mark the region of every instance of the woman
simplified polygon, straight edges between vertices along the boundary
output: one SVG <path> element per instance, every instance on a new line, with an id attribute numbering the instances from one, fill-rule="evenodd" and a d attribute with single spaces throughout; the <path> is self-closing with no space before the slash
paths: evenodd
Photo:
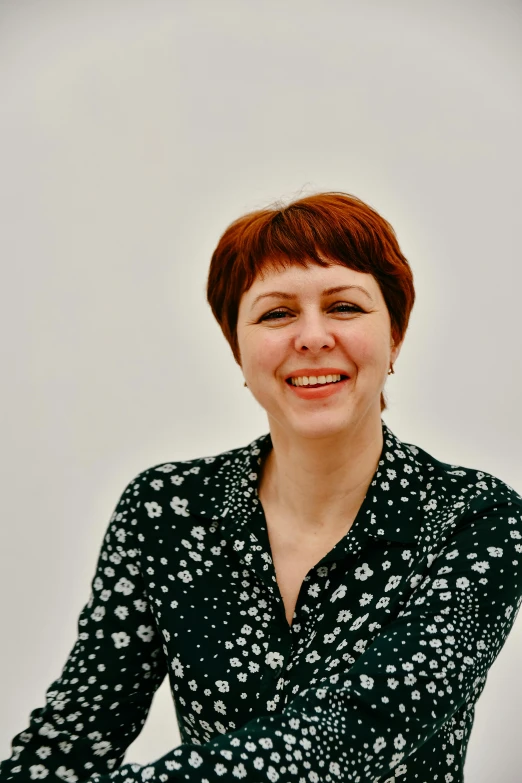
<path id="1" fill-rule="evenodd" d="M 12 757 L 1 764 L 0 778 L 81 781 L 223 781 L 320 783 L 332 781 L 424 783 L 461 781 L 476 700 L 512 626 L 522 598 L 522 499 L 511 487 L 487 473 L 441 462 L 420 448 L 400 442 L 382 420 L 384 383 L 399 355 L 414 299 L 413 276 L 389 224 L 359 199 L 340 193 L 323 193 L 242 217 L 227 229 L 212 256 L 207 297 L 252 393 L 267 412 L 270 432 L 247 446 L 212 457 L 158 465 L 141 472 L 123 492 L 104 538 L 90 599 L 80 615 L 78 639 L 59 678 L 48 688 L 46 706 L 32 711 L 28 729 L 14 737 Z M 122 763 L 124 752 L 142 728 L 155 690 L 168 673 L 184 744 L 148 766 Z"/>

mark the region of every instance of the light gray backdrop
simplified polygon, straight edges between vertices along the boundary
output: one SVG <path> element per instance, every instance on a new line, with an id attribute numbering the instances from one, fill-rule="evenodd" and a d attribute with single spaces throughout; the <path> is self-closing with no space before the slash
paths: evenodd
<path id="1" fill-rule="evenodd" d="M 45 688 L 57 677 L 75 640 L 77 615 L 88 598 L 97 556 L 113 508 L 127 481 L 150 464 L 211 454 L 245 444 L 267 430 L 265 415 L 253 400 L 205 301 L 204 288 L 210 255 L 222 231 L 236 216 L 274 200 L 332 188 L 361 196 L 391 221 L 414 271 L 418 298 L 404 348 L 388 386 L 390 405 L 383 418 L 401 439 L 417 444 L 440 459 L 490 471 L 522 493 L 520 187 L 522 168 L 521 31 L 522 5 L 515 1 L 359 2 L 287 0 L 141 0 L 0 0 L 0 221 L 2 389 L 0 591 L 0 758 L 8 756 L 10 738 L 26 726 L 30 710 L 43 704 Z M 468 783 L 520 782 L 520 705 L 522 701 L 522 620 L 520 616 L 480 699 L 467 762 Z M 167 684 L 161 686 L 144 730 L 126 757 L 144 764 L 162 755 L 179 740 Z"/>

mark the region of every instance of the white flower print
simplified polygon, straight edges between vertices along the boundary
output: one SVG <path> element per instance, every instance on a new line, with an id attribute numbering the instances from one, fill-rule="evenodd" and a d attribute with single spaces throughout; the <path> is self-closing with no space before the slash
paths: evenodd
<path id="1" fill-rule="evenodd" d="M 200 766 L 203 762 L 203 759 L 196 751 L 192 751 L 188 760 L 188 762 L 192 767 L 196 768 Z"/>
<path id="2" fill-rule="evenodd" d="M 336 589 L 332 595 L 330 600 L 333 602 L 337 600 L 338 599 L 342 598 L 346 595 L 347 589 L 346 585 L 341 585 Z"/>
<path id="3" fill-rule="evenodd" d="M 355 630 L 357 630 L 365 623 L 369 616 L 368 612 L 367 614 L 366 614 L 355 619 L 349 629 L 350 631 Z"/>
<path id="4" fill-rule="evenodd" d="M 266 664 L 270 666 L 271 668 L 275 669 L 283 665 L 284 661 L 283 657 L 280 653 L 276 652 L 269 652 L 266 656 L 265 660 Z"/>
<path id="5" fill-rule="evenodd" d="M 402 579 L 403 578 L 399 575 L 394 575 L 389 578 L 387 583 L 384 588 L 385 592 L 387 592 L 396 588 L 400 583 Z"/>
<path id="6" fill-rule="evenodd" d="M 48 776 L 49 772 L 45 766 L 41 765 L 33 765 L 29 767 L 30 779 L 33 780 L 42 779 Z"/>
<path id="7" fill-rule="evenodd" d="M 130 595 L 134 591 L 135 587 L 134 583 L 125 577 L 121 577 L 118 581 L 114 587 L 114 590 L 121 593 L 126 596 Z"/>
<path id="8" fill-rule="evenodd" d="M 151 642 L 154 637 L 154 631 L 152 627 L 148 626 L 140 625 L 136 632 L 138 636 L 142 641 L 147 642 Z"/>
<path id="9" fill-rule="evenodd" d="M 335 642 L 336 636 L 333 634 L 325 634 L 324 636 L 323 643 L 328 644 L 333 642 L 334 640 Z"/>
<path id="10" fill-rule="evenodd" d="M 176 467 L 176 465 L 174 464 L 166 463 L 162 465 L 155 468 L 156 471 L 165 473 L 169 473 L 173 471 Z"/>
<path id="11" fill-rule="evenodd" d="M 94 751 L 95 755 L 102 756 L 106 755 L 112 748 L 110 741 L 99 741 L 101 742 L 94 743 L 92 747 L 93 751 Z"/>
<path id="12" fill-rule="evenodd" d="M 129 612 L 128 607 L 120 605 L 114 609 L 114 614 L 121 620 L 125 620 L 127 616 L 128 618 Z"/>
<path id="13" fill-rule="evenodd" d="M 410 586 L 413 590 L 414 589 L 422 582 L 423 578 L 421 574 L 415 574 L 410 580 Z"/>
<path id="14" fill-rule="evenodd" d="M 355 578 L 359 580 L 364 581 L 373 576 L 373 572 L 367 563 L 365 563 L 361 566 L 355 570 Z"/>
<path id="15" fill-rule="evenodd" d="M 190 515 L 187 509 L 188 500 L 179 498 L 178 496 L 174 496 L 172 499 L 170 504 L 175 513 L 182 516 L 187 517 Z"/>
<path id="16" fill-rule="evenodd" d="M 97 606 L 94 610 L 91 616 L 91 617 L 93 621 L 100 622 L 103 618 L 106 612 L 105 607 L 99 606 Z"/>
<path id="17" fill-rule="evenodd" d="M 50 723 L 46 723 L 40 728 L 38 733 L 42 736 L 45 736 L 53 739 L 57 737 L 59 733 Z"/>
<path id="18" fill-rule="evenodd" d="M 57 768 L 56 773 L 57 777 L 63 780 L 67 783 L 77 783 L 78 777 L 74 773 L 73 769 L 68 769 L 63 765 Z"/>
<path id="19" fill-rule="evenodd" d="M 153 518 L 161 516 L 162 512 L 162 508 L 157 502 L 153 501 L 151 502 L 147 502 L 144 504 L 147 511 L 149 517 Z"/>
<path id="20" fill-rule="evenodd" d="M 124 632 L 115 633 L 111 634 L 115 647 L 118 649 L 129 646 L 131 640 L 129 635 Z"/>

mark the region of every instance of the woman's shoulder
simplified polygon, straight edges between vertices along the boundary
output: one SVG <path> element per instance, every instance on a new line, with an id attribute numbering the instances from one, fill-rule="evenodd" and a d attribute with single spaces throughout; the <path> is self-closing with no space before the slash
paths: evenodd
<path id="1" fill-rule="evenodd" d="M 455 502 L 462 508 L 471 505 L 475 508 L 487 506 L 492 507 L 499 504 L 506 505 L 513 505 L 517 510 L 518 515 L 522 515 L 522 496 L 511 486 L 499 477 L 485 470 L 442 460 L 419 446 L 404 442 L 403 446 L 412 456 L 415 460 L 423 480 L 426 497 L 435 495 L 439 495 Z"/>
<path id="2" fill-rule="evenodd" d="M 270 435 L 262 435 L 247 445 L 227 450 L 219 453 L 183 460 L 171 460 L 154 464 L 140 471 L 129 484 L 126 491 L 130 493 L 150 511 L 150 504 L 155 504 L 156 512 L 167 503 L 180 515 L 185 516 L 193 514 L 211 517 L 221 506 L 232 488 L 251 487 L 255 484 L 255 472 L 260 462 L 263 452 L 270 447 Z"/>
<path id="3" fill-rule="evenodd" d="M 233 448 L 216 454 L 202 456 L 184 460 L 171 460 L 154 464 L 140 471 L 138 477 L 150 477 L 158 475 L 183 478 L 200 475 L 211 476 L 220 472 L 223 468 L 243 465 L 260 455 L 270 439 L 270 435 L 262 435 L 247 445 Z"/>

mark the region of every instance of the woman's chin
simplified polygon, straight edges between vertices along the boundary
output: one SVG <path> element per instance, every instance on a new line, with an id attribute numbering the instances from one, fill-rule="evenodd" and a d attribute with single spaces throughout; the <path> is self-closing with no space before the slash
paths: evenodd
<path id="1" fill-rule="evenodd" d="M 279 416 L 274 423 L 278 430 L 283 424 L 283 429 L 297 437 L 315 440 L 343 437 L 353 429 L 357 419 L 349 415 L 340 416 L 320 414 L 315 415 L 311 412 L 305 416 L 289 417 L 283 422 Z M 271 430 L 273 429 L 271 421 Z"/>
<path id="2" fill-rule="evenodd" d="M 380 400 L 376 397 L 375 404 L 357 405 L 344 406 L 340 409 L 327 411 L 314 410 L 302 411 L 284 410 L 280 408 L 272 414 L 268 413 L 270 430 L 284 430 L 288 435 L 292 434 L 299 438 L 316 439 L 314 440 L 340 438 L 348 436 L 361 427 L 372 426 L 371 421 L 381 422 Z"/>

